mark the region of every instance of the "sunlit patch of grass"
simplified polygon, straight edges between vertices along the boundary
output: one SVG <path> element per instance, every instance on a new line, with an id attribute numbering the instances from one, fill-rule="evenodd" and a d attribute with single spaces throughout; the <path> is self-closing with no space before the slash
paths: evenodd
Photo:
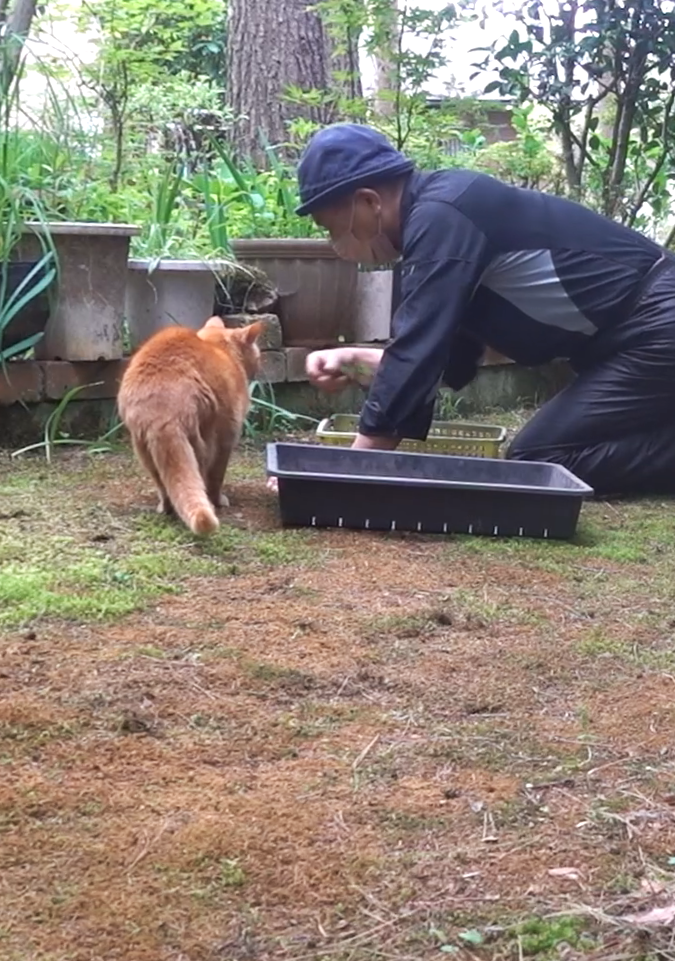
<path id="1" fill-rule="evenodd" d="M 3 535 L 0 544 L 0 628 L 17 627 L 45 617 L 79 620 L 115 619 L 143 608 L 164 594 L 180 591 L 187 578 L 205 576 L 228 577 L 247 570 L 299 563 L 315 563 L 321 556 L 309 531 L 259 531 L 232 525 L 224 515 L 220 529 L 210 538 L 197 538 L 179 522 L 147 510 L 128 512 L 109 507 L 98 493 L 113 474 L 109 460 L 77 460 L 63 456 L 47 469 L 42 462 L 30 459 L 12 464 L 12 471 L 2 478 L 2 513 Z M 241 469 L 252 470 L 257 466 L 250 457 Z M 130 454 L 119 455 L 127 469 Z"/>

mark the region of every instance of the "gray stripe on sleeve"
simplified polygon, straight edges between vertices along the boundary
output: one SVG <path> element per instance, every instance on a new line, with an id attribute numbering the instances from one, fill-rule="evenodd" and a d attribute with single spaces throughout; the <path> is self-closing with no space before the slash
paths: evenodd
<path id="1" fill-rule="evenodd" d="M 538 322 L 567 331 L 593 335 L 598 329 L 577 307 L 563 286 L 558 276 L 549 250 L 513 251 L 497 256 L 490 264 L 481 278 L 480 285 L 489 289 L 511 303 L 523 313 Z"/>

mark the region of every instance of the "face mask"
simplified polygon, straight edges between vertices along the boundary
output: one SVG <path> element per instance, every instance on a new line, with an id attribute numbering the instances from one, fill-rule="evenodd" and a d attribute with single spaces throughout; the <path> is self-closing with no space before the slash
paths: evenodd
<path id="1" fill-rule="evenodd" d="M 355 200 L 352 205 L 349 228 L 346 233 L 333 242 L 332 245 L 337 255 L 342 259 L 366 265 L 381 266 L 397 262 L 401 256 L 381 228 L 381 213 L 378 213 L 378 223 L 377 232 L 370 241 L 359 240 L 353 233 L 353 224 L 355 209 Z"/>

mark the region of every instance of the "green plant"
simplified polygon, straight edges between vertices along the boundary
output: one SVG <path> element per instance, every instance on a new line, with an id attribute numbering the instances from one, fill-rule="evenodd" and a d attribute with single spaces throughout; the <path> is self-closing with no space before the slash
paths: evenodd
<path id="1" fill-rule="evenodd" d="M 33 348 L 43 337 L 43 332 L 33 334 L 10 346 L 3 347 L 3 335 L 17 316 L 36 298 L 51 287 L 57 273 L 52 252 L 48 250 L 34 265 L 14 290 L 10 290 L 9 282 L 10 262 L 4 259 L 0 265 L 0 363 L 4 369 L 5 362 L 15 356 L 25 353 Z"/>
<path id="2" fill-rule="evenodd" d="M 303 423 L 317 425 L 319 420 L 308 416 L 291 412 L 277 405 L 275 401 L 273 386 L 255 380 L 250 386 L 251 410 L 245 424 L 245 435 L 251 438 L 260 434 L 267 435 L 284 430 L 299 429 Z"/>
<path id="3" fill-rule="evenodd" d="M 585 921 L 582 917 L 562 917 L 553 918 L 532 918 L 525 921 L 516 928 L 516 933 L 522 954 L 527 957 L 532 956 L 549 956 L 549 952 L 555 952 L 558 945 L 565 943 L 571 947 L 590 948 L 593 944 L 593 940 L 584 934 Z"/>
<path id="4" fill-rule="evenodd" d="M 169 73 L 184 70 L 189 64 L 189 41 L 197 27 L 203 30 L 223 21 L 224 7 L 222 0 L 189 0 L 160 9 L 151 0 L 98 0 L 83 3 L 79 12 L 79 27 L 90 32 L 97 49 L 97 56 L 93 63 L 80 63 L 79 73 L 81 82 L 93 95 L 106 116 L 112 134 L 113 156 L 110 178 L 111 191 L 117 192 L 123 180 L 132 104 L 133 91 L 139 83 L 156 84 Z"/>
<path id="5" fill-rule="evenodd" d="M 64 415 L 72 400 L 84 389 L 94 386 L 100 386 L 101 381 L 96 384 L 80 385 L 70 388 L 46 420 L 43 432 L 43 439 L 39 442 L 25 446 L 13 452 L 11 457 L 15 458 L 27 453 L 37 450 L 43 450 L 48 463 L 52 462 L 55 447 L 61 445 L 68 445 L 89 446 L 91 442 L 71 438 L 68 434 L 61 431 L 61 423 Z"/>
<path id="6" fill-rule="evenodd" d="M 378 89 L 373 98 L 352 95 L 354 84 L 349 83 L 349 77 L 339 76 L 333 90 L 303 90 L 298 87 L 289 87 L 286 99 L 306 107 L 329 109 L 338 116 L 367 122 L 381 130 L 401 149 L 417 160 L 424 158 L 423 166 L 443 166 L 443 143 L 456 134 L 456 116 L 447 109 L 429 110 L 428 84 L 446 63 L 445 48 L 450 30 L 457 20 L 457 9 L 452 3 L 435 10 L 403 4 L 400 9 L 389 0 L 366 0 L 359 2 L 340 0 L 319 0 L 316 6 L 326 27 L 338 45 L 348 46 L 354 37 L 362 37 L 365 50 L 380 62 Z M 291 124 L 291 135 L 298 141 L 303 142 L 318 126 L 302 119 Z"/>
<path id="7" fill-rule="evenodd" d="M 226 9 L 225 0 L 185 0 L 178 4 L 159 4 L 154 0 L 94 0 L 78 4 L 78 26 L 94 34 L 97 51 L 96 67 L 100 70 L 114 62 L 125 62 L 132 86 L 149 81 L 155 84 L 168 76 L 184 74 L 194 81 L 207 77 L 214 80 L 222 75 Z"/>
<path id="8" fill-rule="evenodd" d="M 473 154 L 471 166 L 494 175 L 508 183 L 527 188 L 550 190 L 560 192 L 561 169 L 559 161 L 552 148 L 543 123 L 535 120 L 533 116 L 535 105 L 530 103 L 515 107 L 511 113 L 511 122 L 516 132 L 515 140 L 498 142 L 488 145 L 484 144 Z"/>
<path id="9" fill-rule="evenodd" d="M 298 203 L 297 184 L 294 171 L 280 162 L 273 147 L 265 145 L 270 168 L 264 171 L 258 170 L 250 163 L 236 163 L 224 145 L 214 140 L 212 144 L 215 157 L 209 172 L 202 172 L 194 176 L 192 181 L 205 206 L 208 226 L 212 234 L 212 241 L 221 245 L 235 237 L 309 237 L 323 234 L 311 219 L 299 217 L 294 211 Z"/>
<path id="10" fill-rule="evenodd" d="M 41 440 L 12 451 L 12 458 L 18 458 L 28 453 L 39 451 L 44 453 L 47 463 L 52 464 L 57 446 L 78 446 L 84 448 L 86 452 L 92 454 L 107 453 L 112 449 L 111 442 L 124 427 L 117 414 L 112 417 L 110 427 L 99 437 L 93 440 L 73 438 L 63 427 L 63 422 L 71 403 L 81 391 L 99 385 L 100 383 L 78 385 L 70 389 L 63 397 L 46 420 Z M 244 434 L 252 439 L 260 434 L 268 435 L 278 431 L 297 429 L 303 424 L 319 424 L 315 418 L 291 412 L 275 404 L 273 386 L 255 381 L 250 384 L 251 411 L 245 423 Z"/>
<path id="11" fill-rule="evenodd" d="M 461 409 L 464 399 L 452 391 L 446 388 L 439 391 L 435 406 L 434 416 L 440 420 L 450 420 L 455 419 L 461 416 Z"/>
<path id="12" fill-rule="evenodd" d="M 19 88 L 22 72 L 19 68 L 0 105 L 0 363 L 3 368 L 7 360 L 32 348 L 41 338 L 42 332 L 31 336 L 14 345 L 3 347 L 3 337 L 10 325 L 34 299 L 50 289 L 57 275 L 56 260 L 42 206 L 34 192 L 22 182 L 23 157 L 21 147 L 24 141 L 20 126 Z M 36 233 L 41 249 L 41 256 L 14 290 L 10 285 L 11 258 L 18 246 L 25 231 L 27 221 L 39 222 L 40 230 Z"/>
<path id="13" fill-rule="evenodd" d="M 672 88 L 675 47 L 675 12 L 667 5 L 640 2 L 636 0 L 583 0 L 571 7 L 562 0 L 548 5 L 536 0 L 526 5 L 508 4 L 505 9 L 518 23 L 507 38 L 501 38 L 486 51 L 486 58 L 477 68 L 496 67 L 500 76 L 485 88 L 486 93 L 493 91 L 541 106 L 549 116 L 549 128 L 560 140 L 566 193 L 629 225 L 635 224 L 643 211 L 654 204 L 662 216 L 669 215 L 670 183 L 666 173 L 674 158 L 675 94 Z"/>
<path id="14" fill-rule="evenodd" d="M 206 170 L 193 178 L 193 183 L 201 192 L 206 220 L 206 226 L 213 251 L 218 255 L 232 256 L 228 225 L 229 208 L 232 201 L 232 192 L 230 184 L 221 178 L 213 176 Z"/>
<path id="15" fill-rule="evenodd" d="M 110 428 L 96 440 L 89 440 L 72 438 L 62 427 L 63 419 L 72 401 L 82 390 L 100 385 L 100 383 L 75 386 L 66 393 L 46 420 L 41 441 L 25 446 L 12 452 L 12 458 L 17 458 L 27 453 L 35 451 L 43 451 L 48 464 L 52 463 L 56 446 L 79 446 L 85 448 L 88 453 L 92 454 L 109 452 L 112 448 L 110 442 L 121 430 L 123 426 L 117 415 L 112 415 Z"/>
<path id="16" fill-rule="evenodd" d="M 169 255 L 175 247 L 177 241 L 175 219 L 184 182 L 184 168 L 178 163 L 165 165 L 164 170 L 149 177 L 150 185 L 151 206 L 147 221 L 148 227 L 142 240 L 146 255 L 151 257 L 151 270 L 161 258 Z"/>

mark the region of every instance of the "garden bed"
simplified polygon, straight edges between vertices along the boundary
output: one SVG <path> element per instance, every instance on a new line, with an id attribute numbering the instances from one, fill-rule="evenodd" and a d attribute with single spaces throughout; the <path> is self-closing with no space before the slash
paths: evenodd
<path id="1" fill-rule="evenodd" d="M 261 450 L 243 450 L 230 474 L 231 522 L 204 544 L 155 513 L 152 489 L 125 449 L 102 457 L 62 454 L 50 468 L 40 459 L 0 460 L 0 760 L 0 956 L 7 961 L 189 961 L 409 959 L 636 958 L 670 942 L 670 933 L 653 928 L 639 940 L 626 916 L 656 907 L 672 919 L 675 841 L 672 595 L 675 535 L 662 502 L 587 504 L 574 544 L 280 530 L 274 498 L 264 490 Z"/>

